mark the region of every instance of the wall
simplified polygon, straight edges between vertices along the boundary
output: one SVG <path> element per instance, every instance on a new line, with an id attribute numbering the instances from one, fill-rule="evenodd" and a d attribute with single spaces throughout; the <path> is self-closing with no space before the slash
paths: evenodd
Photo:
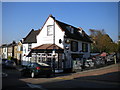
<path id="1" fill-rule="evenodd" d="M 8 57 L 7 52 L 7 47 L 3 47 L 2 50 L 2 57 L 3 59 L 7 59 L 7 55 Z"/>
<path id="2" fill-rule="evenodd" d="M 30 61 L 31 57 L 27 57 L 27 55 L 28 55 L 30 51 L 28 51 L 28 44 L 23 44 L 23 48 L 22 59 L 22 63 L 23 65 L 27 65 Z M 32 48 L 36 47 L 37 45 L 37 43 L 32 43 Z"/>
<path id="3" fill-rule="evenodd" d="M 37 46 L 44 44 L 53 44 L 53 35 L 49 36 L 47 36 L 47 26 L 50 25 L 54 25 L 54 21 L 53 18 L 49 17 L 47 21 L 41 31 L 37 37 Z M 56 23 L 55 24 L 55 44 L 61 47 L 62 49 L 63 47 L 63 45 L 61 44 L 59 44 L 59 39 L 61 39 L 63 41 L 64 32 L 60 29 Z"/>

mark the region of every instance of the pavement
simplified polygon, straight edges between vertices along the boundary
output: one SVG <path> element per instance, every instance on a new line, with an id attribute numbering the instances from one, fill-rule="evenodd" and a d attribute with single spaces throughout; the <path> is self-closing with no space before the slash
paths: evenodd
<path id="1" fill-rule="evenodd" d="M 55 77 L 55 79 L 63 79 L 67 80 L 74 79 L 82 77 L 82 79 L 86 79 L 84 78 L 95 80 L 107 81 L 108 83 L 108 81 L 111 82 L 120 82 L 120 68 L 119 70 L 120 64 L 115 64 L 113 65 L 112 65 L 100 68 L 96 69 L 81 71 L 83 72 L 72 73 L 68 75 L 67 74 L 63 74 L 63 77 L 62 75 L 58 77 Z M 56 75 L 57 76 L 60 74 Z"/>

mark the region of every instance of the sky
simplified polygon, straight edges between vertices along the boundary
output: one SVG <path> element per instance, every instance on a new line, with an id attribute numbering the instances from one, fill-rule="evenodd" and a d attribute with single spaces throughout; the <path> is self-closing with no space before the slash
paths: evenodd
<path id="1" fill-rule="evenodd" d="M 31 29 L 35 29 L 36 30 L 41 28 L 49 15 L 52 14 L 56 19 L 68 24 L 72 25 L 76 27 L 82 27 L 84 30 L 88 35 L 90 34 L 89 29 L 93 29 L 100 30 L 104 29 L 107 34 L 114 40 L 112 41 L 117 41 L 118 39 L 118 2 L 2 2 L 2 44 L 9 43 L 10 43 L 14 40 L 18 42 L 20 40 L 26 36 L 31 30 Z"/>

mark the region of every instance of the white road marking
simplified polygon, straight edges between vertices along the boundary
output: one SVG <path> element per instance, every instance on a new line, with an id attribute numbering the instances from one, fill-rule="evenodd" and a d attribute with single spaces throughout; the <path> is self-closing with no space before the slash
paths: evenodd
<path id="1" fill-rule="evenodd" d="M 40 85 L 37 85 L 29 83 L 26 84 L 31 88 L 40 88 L 42 90 L 47 90 L 45 89 Z"/>

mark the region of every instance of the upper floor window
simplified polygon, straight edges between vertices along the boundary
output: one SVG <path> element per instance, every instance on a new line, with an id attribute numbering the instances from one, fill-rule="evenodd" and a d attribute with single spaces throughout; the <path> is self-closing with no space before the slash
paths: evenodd
<path id="1" fill-rule="evenodd" d="M 84 52 L 88 52 L 88 44 L 86 43 L 82 43 L 82 51 Z"/>
<path id="2" fill-rule="evenodd" d="M 32 44 L 28 44 L 28 51 L 30 51 L 32 47 Z"/>
<path id="3" fill-rule="evenodd" d="M 48 25 L 47 28 L 47 36 L 49 36 L 53 35 L 53 25 Z"/>
<path id="4" fill-rule="evenodd" d="M 73 35 L 74 31 L 74 28 L 72 26 L 68 26 L 66 27 L 68 31 L 70 31 Z"/>
<path id="5" fill-rule="evenodd" d="M 78 51 L 78 42 L 75 41 L 71 41 L 71 51 L 75 52 Z"/>
<path id="6" fill-rule="evenodd" d="M 23 46 L 21 46 L 20 51 L 23 51 Z"/>
<path id="7" fill-rule="evenodd" d="M 70 27 L 72 28 L 70 30 L 73 35 L 74 32 L 74 28 Z"/>

